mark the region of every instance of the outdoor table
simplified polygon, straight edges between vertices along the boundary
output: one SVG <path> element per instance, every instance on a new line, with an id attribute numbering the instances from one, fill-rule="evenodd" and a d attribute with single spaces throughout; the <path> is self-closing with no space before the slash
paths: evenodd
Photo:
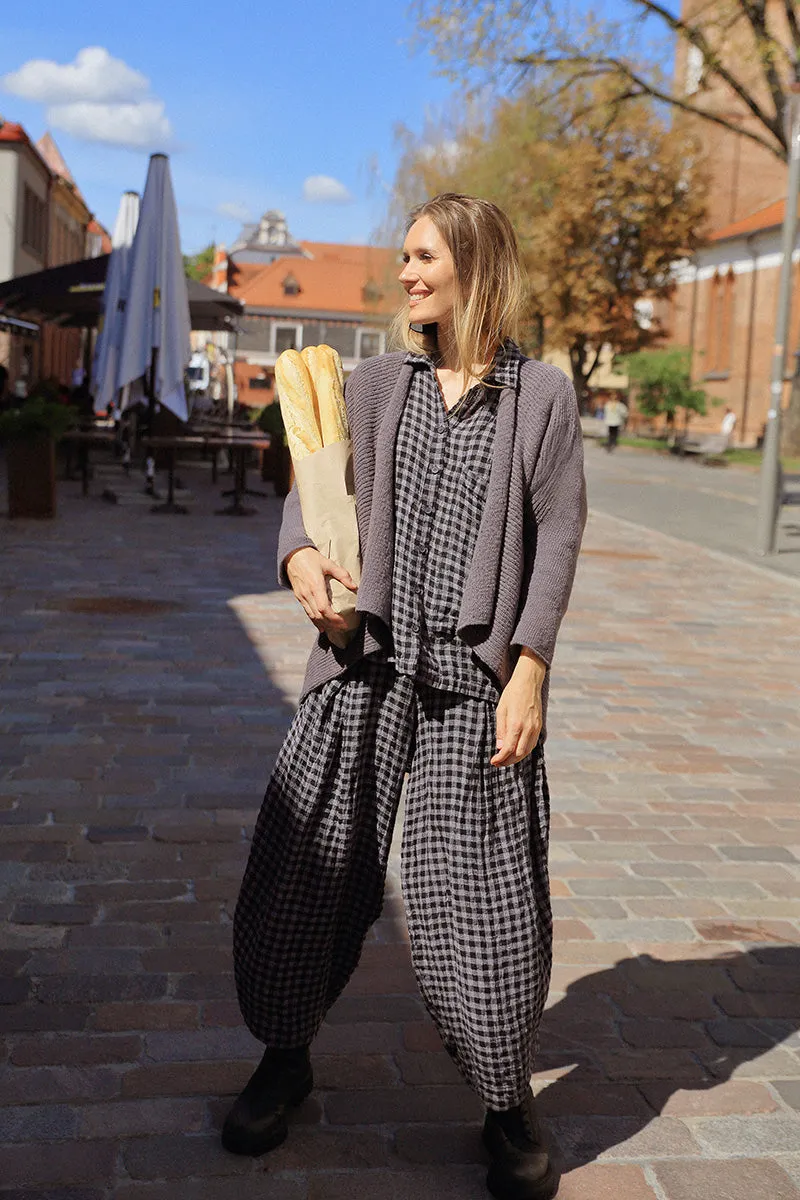
<path id="1" fill-rule="evenodd" d="M 202 439 L 206 445 L 213 449 L 226 448 L 232 452 L 234 471 L 234 489 L 222 492 L 223 496 L 233 495 L 232 505 L 217 511 L 217 515 L 226 515 L 243 516 L 253 514 L 256 510 L 242 505 L 242 495 L 267 496 L 265 493 L 246 487 L 246 454 L 248 449 L 268 450 L 272 442 L 266 435 L 237 434 L 206 436 Z"/>
<path id="2" fill-rule="evenodd" d="M 206 443 L 206 439 L 202 437 L 182 436 L 155 436 L 144 439 L 148 449 L 165 449 L 167 453 L 168 465 L 168 494 L 166 502 L 152 507 L 150 511 L 158 513 L 167 513 L 185 514 L 189 511 L 185 506 L 176 504 L 174 498 L 174 478 L 175 456 L 176 449 L 188 446 L 198 446 L 203 447 Z"/>
<path id="3" fill-rule="evenodd" d="M 234 438 L 260 436 L 260 434 L 254 434 L 252 425 L 248 423 L 247 425 L 216 424 L 212 422 L 201 422 L 191 422 L 190 432 L 206 439 L 211 437 Z M 212 456 L 212 483 L 216 485 L 218 476 L 217 451 L 220 447 L 216 447 Z M 230 471 L 234 471 L 233 455 L 231 453 Z"/>
<path id="4" fill-rule="evenodd" d="M 69 448 L 70 443 L 76 444 L 79 451 L 79 462 L 82 484 L 82 495 L 87 497 L 89 490 L 89 451 L 92 445 L 114 444 L 116 434 L 107 428 L 92 428 L 66 432 L 63 440 L 68 443 L 67 459 L 65 475 L 65 479 L 72 479 L 71 468 L 71 456 Z"/>

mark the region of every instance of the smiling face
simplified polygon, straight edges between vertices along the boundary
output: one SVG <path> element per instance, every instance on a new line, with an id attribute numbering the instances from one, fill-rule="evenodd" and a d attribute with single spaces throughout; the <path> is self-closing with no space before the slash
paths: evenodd
<path id="1" fill-rule="evenodd" d="M 398 277 L 409 298 L 409 319 L 412 323 L 445 325 L 451 323 L 454 305 L 456 282 L 453 257 L 444 240 L 429 216 L 422 216 L 411 226 L 404 242 L 403 255 L 404 268 Z"/>

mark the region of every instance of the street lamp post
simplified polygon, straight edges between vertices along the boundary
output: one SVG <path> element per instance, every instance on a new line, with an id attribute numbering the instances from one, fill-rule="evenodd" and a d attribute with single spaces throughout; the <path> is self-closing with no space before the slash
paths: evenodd
<path id="1" fill-rule="evenodd" d="M 798 199 L 800 195 L 800 83 L 794 83 L 790 89 L 789 102 L 789 170 L 786 206 L 782 239 L 782 260 L 770 389 L 770 400 L 763 445 L 756 548 L 760 556 L 774 553 L 779 508 L 781 404 L 784 384 L 787 342 L 791 309 L 792 275 L 792 260 L 796 242 Z"/>

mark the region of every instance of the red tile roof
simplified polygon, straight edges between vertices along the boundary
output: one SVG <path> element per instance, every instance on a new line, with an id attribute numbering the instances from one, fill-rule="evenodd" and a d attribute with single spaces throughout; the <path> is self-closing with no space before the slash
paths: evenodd
<path id="1" fill-rule="evenodd" d="M 301 242 L 302 248 L 313 257 L 290 256 L 264 266 L 246 263 L 235 264 L 229 290 L 251 307 L 287 310 L 307 310 L 357 314 L 394 312 L 401 298 L 396 251 L 383 248 L 309 242 Z M 289 275 L 301 289 L 295 294 L 286 294 L 283 285 Z M 363 293 L 370 283 L 379 294 L 373 301 Z"/>
<path id="2" fill-rule="evenodd" d="M 721 241 L 754 233 L 761 232 L 781 226 L 784 220 L 786 204 L 785 199 L 781 199 L 768 206 L 740 220 L 715 231 L 710 236 L 710 241 Z"/>
<path id="3" fill-rule="evenodd" d="M 11 122 L 2 122 L 0 125 L 0 142 L 12 142 L 26 144 L 33 148 L 33 144 L 31 140 L 24 129 L 20 124 Z"/>
<path id="4" fill-rule="evenodd" d="M 40 138 L 36 144 L 37 149 L 54 174 L 60 176 L 67 182 L 75 186 L 75 181 L 68 166 L 52 136 L 48 131 Z"/>
<path id="5" fill-rule="evenodd" d="M 94 217 L 89 223 L 87 229 L 88 233 L 94 235 L 100 235 L 101 241 L 101 253 L 106 254 L 110 253 L 112 248 L 112 242 L 111 237 L 107 230 Z"/>

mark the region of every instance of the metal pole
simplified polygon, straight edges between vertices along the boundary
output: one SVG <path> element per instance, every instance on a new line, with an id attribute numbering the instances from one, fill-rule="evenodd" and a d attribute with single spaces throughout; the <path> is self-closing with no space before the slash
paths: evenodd
<path id="1" fill-rule="evenodd" d="M 789 97 L 790 115 L 789 173 L 782 241 L 782 262 L 779 289 L 779 298 L 771 373 L 770 400 L 763 447 L 757 529 L 756 550 L 761 555 L 774 553 L 779 507 L 780 453 L 780 426 L 786 355 L 786 345 L 789 329 L 792 283 L 792 258 L 796 242 L 798 198 L 800 194 L 800 84 L 794 83 L 791 88 Z"/>

